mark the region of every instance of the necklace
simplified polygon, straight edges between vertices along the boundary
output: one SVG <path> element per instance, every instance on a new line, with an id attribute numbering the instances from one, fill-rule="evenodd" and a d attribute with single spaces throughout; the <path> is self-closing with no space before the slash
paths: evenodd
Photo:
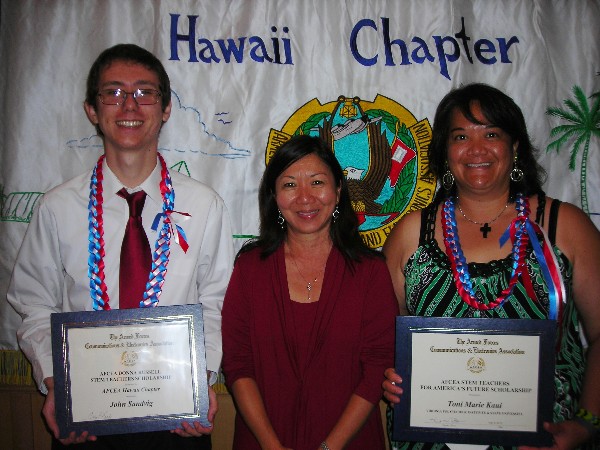
<path id="1" fill-rule="evenodd" d="M 462 300 L 470 306 L 478 310 L 486 310 L 493 309 L 503 304 L 510 295 L 521 273 L 526 274 L 525 263 L 525 253 L 529 240 L 526 226 L 529 216 L 529 203 L 528 198 L 518 194 L 515 206 L 518 215 L 511 223 L 509 227 L 511 236 L 513 236 L 513 247 L 511 257 L 513 261 L 512 273 L 508 285 L 495 300 L 486 304 L 477 299 L 472 285 L 467 263 L 460 245 L 456 223 L 453 198 L 449 197 L 444 203 L 442 215 L 442 224 L 446 253 L 450 261 L 457 290 Z"/>
<path id="2" fill-rule="evenodd" d="M 506 204 L 496 216 L 492 219 L 488 221 L 482 222 L 475 221 L 467 217 L 463 210 L 462 210 L 458 201 L 458 196 L 456 205 L 464 218 L 471 223 L 479 225 L 484 225 L 480 229 L 483 235 L 483 238 L 487 238 L 487 234 L 493 229 L 489 225 L 493 223 L 501 216 L 508 206 L 509 205 L 508 201 Z"/>
<path id="3" fill-rule="evenodd" d="M 298 266 L 294 257 L 290 250 L 290 257 L 297 271 L 300 276 L 304 281 L 306 283 L 307 297 L 307 302 L 311 302 L 311 292 L 314 286 L 318 280 L 318 273 L 317 275 L 312 281 L 307 281 L 306 276 L 305 278 Z M 324 266 L 323 268 L 319 273 L 324 272 Z"/>
<path id="4" fill-rule="evenodd" d="M 105 282 L 104 263 L 105 249 L 103 219 L 103 180 L 102 163 L 106 155 L 102 155 L 94 168 L 91 179 L 88 209 L 89 231 L 89 245 L 88 272 L 90 280 L 90 291 L 94 310 L 110 310 L 109 297 Z M 175 195 L 170 176 L 165 161 L 159 153 L 158 158 L 161 165 L 161 176 L 160 189 L 163 201 L 163 212 L 158 214 L 152 227 L 155 231 L 160 217 L 164 218 L 162 227 L 157 236 L 151 269 L 143 298 L 140 302 L 140 307 L 157 306 L 164 282 L 170 255 L 170 239 L 173 234 L 177 243 L 181 238 L 185 243 L 185 235 L 180 227 L 176 225 L 176 230 L 173 229 L 171 216 L 173 212 Z M 188 248 L 181 244 L 185 252 Z"/>

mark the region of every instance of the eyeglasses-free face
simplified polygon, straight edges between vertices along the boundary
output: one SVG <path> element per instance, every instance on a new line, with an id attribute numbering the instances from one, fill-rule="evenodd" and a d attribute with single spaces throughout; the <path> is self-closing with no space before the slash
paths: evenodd
<path id="1" fill-rule="evenodd" d="M 127 92 L 122 89 L 104 89 L 99 92 L 98 96 L 103 104 L 108 105 L 122 105 L 126 100 L 128 95 L 132 95 L 138 105 L 154 105 L 160 100 L 161 94 L 159 91 L 152 89 L 137 89 L 132 92 Z"/>

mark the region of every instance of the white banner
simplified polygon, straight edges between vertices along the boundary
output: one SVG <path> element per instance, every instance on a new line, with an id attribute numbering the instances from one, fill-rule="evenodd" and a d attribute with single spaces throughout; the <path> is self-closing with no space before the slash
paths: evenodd
<path id="1" fill-rule="evenodd" d="M 12 266 L 36 201 L 50 188 L 90 168 L 102 152 L 101 143 L 82 108 L 87 71 L 101 50 L 118 43 L 131 42 L 146 48 L 161 58 L 172 80 L 173 112 L 161 135 L 160 149 L 169 166 L 211 185 L 224 199 L 231 214 L 236 248 L 258 231 L 257 189 L 269 152 L 282 139 L 297 132 L 318 133 L 330 130 L 337 157 L 353 179 L 363 180 L 370 161 L 363 151 L 373 146 L 364 128 L 372 126 L 383 136 L 379 143 L 393 155 L 391 167 L 378 186 L 379 198 L 359 198 L 356 208 L 365 240 L 375 248 L 382 244 L 388 231 L 405 211 L 423 206 L 430 199 L 433 180 L 421 178 L 435 107 L 443 95 L 457 85 L 477 81 L 488 83 L 510 94 L 522 108 L 542 165 L 548 171 L 547 194 L 582 206 L 599 224 L 600 146 L 597 130 L 586 143 L 585 121 L 600 85 L 600 0 L 575 1 L 392 0 L 234 0 L 223 2 L 204 0 L 153 1 L 139 0 L 65 0 L 57 1 L 11 0 L 0 3 L 0 331 L 0 348 L 17 349 L 15 331 L 20 319 L 5 301 Z M 556 151 L 546 152 L 552 128 L 570 122 L 545 114 L 551 106 L 575 115 L 583 127 Z M 579 115 L 563 102 L 570 99 L 581 111 Z M 579 136 L 584 138 L 580 147 L 573 146 Z M 583 96 L 575 98 L 574 89 L 580 90 Z"/>

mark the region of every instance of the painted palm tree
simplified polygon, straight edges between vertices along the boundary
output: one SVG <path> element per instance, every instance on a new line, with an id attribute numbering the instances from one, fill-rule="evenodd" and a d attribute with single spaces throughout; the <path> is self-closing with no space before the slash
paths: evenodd
<path id="1" fill-rule="evenodd" d="M 557 107 L 551 107 L 547 109 L 547 113 L 569 123 L 556 126 L 552 129 L 550 134 L 551 138 L 558 137 L 547 146 L 547 151 L 556 150 L 557 154 L 561 147 L 568 142 L 574 140 L 570 156 L 569 167 L 570 171 L 575 171 L 577 155 L 582 148 L 582 156 L 580 182 L 581 190 L 581 202 L 583 211 L 589 215 L 586 183 L 588 154 L 591 140 L 593 136 L 600 138 L 600 96 L 594 94 L 591 106 L 581 87 L 573 86 L 574 99 L 566 99 L 564 103 L 568 109 L 561 109 Z"/>

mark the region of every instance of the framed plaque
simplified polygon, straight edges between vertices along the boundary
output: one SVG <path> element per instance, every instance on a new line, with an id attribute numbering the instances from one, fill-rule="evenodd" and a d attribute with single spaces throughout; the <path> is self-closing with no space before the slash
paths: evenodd
<path id="1" fill-rule="evenodd" d="M 202 313 L 202 305 L 181 305 L 149 308 L 59 313 L 51 314 L 56 417 L 61 437 L 67 437 L 72 430 L 79 434 L 86 430 L 93 435 L 117 434 L 180 428 L 182 421 L 197 421 L 208 427 L 207 412 L 209 407 Z"/>
<path id="2" fill-rule="evenodd" d="M 554 400 L 554 379 L 556 320 L 449 318 L 403 316 L 396 319 L 396 369 L 403 379 L 402 387 L 404 391 L 399 404 L 394 406 L 393 440 L 408 441 L 516 446 L 521 445 L 544 446 L 551 445 L 553 437 L 543 429 L 543 421 L 552 421 L 552 411 Z"/>

